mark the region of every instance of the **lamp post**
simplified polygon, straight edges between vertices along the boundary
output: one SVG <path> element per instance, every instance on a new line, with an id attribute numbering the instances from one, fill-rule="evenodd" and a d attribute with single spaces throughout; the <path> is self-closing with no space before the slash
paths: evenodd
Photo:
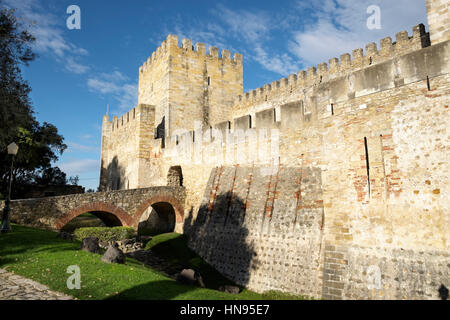
<path id="1" fill-rule="evenodd" d="M 5 206 L 3 210 L 2 221 L 1 233 L 5 233 L 11 231 L 9 220 L 10 205 L 11 195 L 12 175 L 13 169 L 14 156 L 17 154 L 18 150 L 18 146 L 14 142 L 7 146 L 8 154 L 12 155 L 11 166 L 8 184 L 8 192 L 7 197 L 5 201 Z"/>

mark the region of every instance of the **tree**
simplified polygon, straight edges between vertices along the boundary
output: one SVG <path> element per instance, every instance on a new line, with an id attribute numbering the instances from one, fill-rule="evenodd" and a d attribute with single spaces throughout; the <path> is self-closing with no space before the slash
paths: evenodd
<path id="1" fill-rule="evenodd" d="M 63 185 L 67 184 L 66 175 L 65 173 L 61 171 L 58 167 L 51 167 L 49 168 L 44 169 L 37 175 L 38 176 L 34 179 L 37 184 L 44 185 Z"/>
<path id="2" fill-rule="evenodd" d="M 79 180 L 79 176 L 77 175 L 69 177 L 68 182 L 68 184 L 74 185 L 78 185 Z"/>
<path id="3" fill-rule="evenodd" d="M 19 146 L 19 151 L 15 159 L 13 176 L 15 184 L 23 184 L 44 182 L 60 184 L 65 178 L 65 174 L 58 168 L 52 168 L 52 162 L 56 161 L 67 147 L 63 142 L 64 138 L 59 134 L 57 128 L 52 124 L 45 122 L 42 125 L 36 120 L 29 95 L 31 89 L 26 81 L 22 77 L 21 66 L 27 65 L 37 57 L 31 50 L 31 44 L 36 40 L 19 21 L 15 16 L 15 10 L 1 7 L 2 3 L 0 0 L 0 117 L 2 124 L 0 128 L 0 193 L 6 194 L 7 178 L 9 174 L 10 158 L 6 151 L 6 146 L 14 140 Z"/>

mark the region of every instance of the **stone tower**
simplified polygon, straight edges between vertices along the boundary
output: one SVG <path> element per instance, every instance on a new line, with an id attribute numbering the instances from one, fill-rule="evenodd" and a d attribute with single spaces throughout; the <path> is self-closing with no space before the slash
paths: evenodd
<path id="1" fill-rule="evenodd" d="M 191 39 L 184 39 L 180 48 L 177 36 L 169 35 L 139 70 L 138 105 L 120 117 L 114 116 L 111 122 L 108 116 L 103 116 L 102 135 L 100 190 L 112 190 L 144 187 L 161 183 L 162 176 L 159 170 L 158 153 L 170 136 L 194 130 L 196 123 L 206 127 L 232 118 L 232 108 L 236 97 L 243 94 L 243 66 L 242 55 L 237 53 L 231 58 L 229 50 L 222 50 L 220 57 L 218 48 L 212 47 L 206 55 L 205 44 L 197 43 L 194 50 Z"/>
<path id="2" fill-rule="evenodd" d="M 229 50 L 223 50 L 220 57 L 218 48 L 210 47 L 209 54 L 206 54 L 205 44 L 197 43 L 194 50 L 191 39 L 183 39 L 181 48 L 178 44 L 178 37 L 174 35 L 169 35 L 139 70 L 139 83 L 138 104 L 155 105 L 155 129 L 158 128 L 157 136 L 170 136 L 177 132 L 194 130 L 194 123 L 201 123 L 205 126 L 214 124 L 231 118 L 232 107 L 235 97 L 243 93 L 243 77 L 242 54 L 235 54 L 231 59 Z"/>
<path id="3" fill-rule="evenodd" d="M 431 41 L 432 45 L 449 40 L 450 40 L 450 14 L 449 10 L 450 6 L 450 0 L 426 0 L 427 16 L 428 22 Z"/>

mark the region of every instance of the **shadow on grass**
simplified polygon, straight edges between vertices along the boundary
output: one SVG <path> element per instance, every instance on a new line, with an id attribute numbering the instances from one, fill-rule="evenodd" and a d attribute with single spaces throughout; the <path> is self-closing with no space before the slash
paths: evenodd
<path id="1" fill-rule="evenodd" d="M 0 266 L 7 264 L 9 262 L 15 262 L 16 260 L 10 257 L 18 256 L 19 257 L 32 253 L 45 252 L 51 253 L 56 252 L 78 250 L 80 246 L 79 241 L 69 242 L 56 238 L 57 233 L 54 231 L 54 238 L 48 236 L 49 232 L 50 231 L 34 229 L 27 227 L 17 225 L 13 225 L 12 232 L 0 235 Z M 3 258 L 8 255 L 7 259 Z M 55 244 L 59 244 L 56 248 Z"/>
<path id="2" fill-rule="evenodd" d="M 192 250 L 187 246 L 187 237 L 183 235 L 173 233 L 160 236 L 173 237 L 172 239 L 163 241 L 152 246 L 150 242 L 150 248 L 153 254 L 165 259 L 173 268 L 180 269 L 196 269 L 201 275 L 206 287 L 211 289 L 218 290 L 219 287 L 223 285 L 235 285 L 234 283 L 225 277 L 207 263 Z"/>
<path id="3" fill-rule="evenodd" d="M 160 281 L 155 281 L 133 287 L 125 290 L 113 296 L 106 299 L 107 300 L 168 300 L 175 299 L 188 292 L 193 290 L 197 290 L 200 288 L 186 286 L 173 281 L 167 280 Z"/>

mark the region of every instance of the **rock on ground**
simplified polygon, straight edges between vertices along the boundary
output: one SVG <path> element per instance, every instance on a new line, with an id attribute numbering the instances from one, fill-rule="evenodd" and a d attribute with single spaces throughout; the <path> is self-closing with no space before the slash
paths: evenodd
<path id="1" fill-rule="evenodd" d="M 177 281 L 184 284 L 193 285 L 197 285 L 204 288 L 205 286 L 202 278 L 200 274 L 196 271 L 192 269 L 183 269 L 178 275 L 176 278 L 176 282 Z"/>
<path id="2" fill-rule="evenodd" d="M 81 247 L 81 251 L 82 250 L 94 253 L 101 253 L 101 251 L 99 245 L 99 239 L 96 237 L 90 237 L 82 239 Z"/>
<path id="3" fill-rule="evenodd" d="M 62 238 L 60 239 L 72 241 L 74 240 L 74 235 L 70 233 L 62 231 L 61 231 L 57 234 L 57 238 Z"/>
<path id="4" fill-rule="evenodd" d="M 101 261 L 111 263 L 115 263 L 124 264 L 126 259 L 124 254 L 123 251 L 118 248 L 114 246 L 109 246 L 107 250 L 103 256 L 102 255 Z"/>
<path id="5" fill-rule="evenodd" d="M 236 286 L 229 285 L 219 286 L 219 291 L 220 291 L 232 294 L 239 294 L 240 290 L 240 288 Z"/>

